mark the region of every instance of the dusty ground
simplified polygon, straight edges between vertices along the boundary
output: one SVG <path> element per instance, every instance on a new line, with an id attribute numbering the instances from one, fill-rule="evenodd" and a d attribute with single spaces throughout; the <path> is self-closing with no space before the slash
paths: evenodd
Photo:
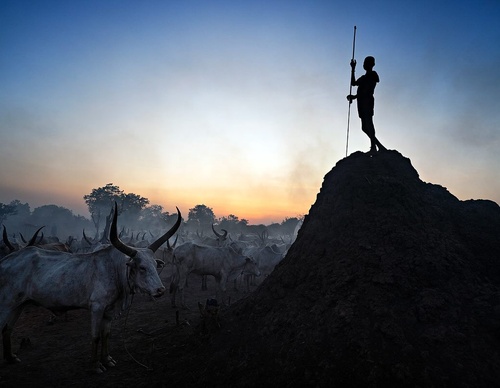
<path id="1" fill-rule="evenodd" d="M 190 372 L 178 365 L 180 359 L 187 356 L 186 352 L 190 352 L 210 340 L 210 331 L 216 329 L 209 326 L 205 331 L 197 303 L 206 303 L 207 298 L 215 298 L 216 281 L 209 276 L 207 291 L 201 291 L 201 277 L 192 274 L 189 279 L 189 286 L 186 290 L 186 302 L 190 310 L 171 308 L 169 294 L 153 302 L 144 295 L 136 295 L 130 310 L 113 322 L 110 353 L 117 362 L 117 366 L 99 375 L 89 371 L 90 343 L 90 313 L 85 310 L 70 311 L 67 315 L 67 322 L 63 316 L 57 318 L 54 323 L 50 323 L 51 312 L 43 308 L 31 306 L 26 307 L 16 326 L 12 338 L 13 348 L 22 362 L 14 365 L 0 364 L 0 387 L 104 387 L 115 386 L 126 387 L 147 385 L 160 387 L 175 382 L 177 386 L 189 386 Z M 227 302 L 231 304 L 247 295 L 246 291 L 237 291 L 230 285 L 226 294 Z M 167 270 L 160 275 L 167 290 L 170 283 Z"/>

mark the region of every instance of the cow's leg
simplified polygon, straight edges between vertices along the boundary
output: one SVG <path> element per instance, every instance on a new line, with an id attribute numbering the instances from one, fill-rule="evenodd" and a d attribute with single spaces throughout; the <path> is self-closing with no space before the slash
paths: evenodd
<path id="1" fill-rule="evenodd" d="M 91 360 L 91 369 L 97 373 L 101 373 L 107 370 L 101 363 L 98 358 L 98 351 L 99 343 L 101 339 L 102 330 L 101 329 L 104 313 L 103 309 L 91 307 L 91 335 L 92 339 Z"/>
<path id="2" fill-rule="evenodd" d="M 217 289 L 216 295 L 218 302 L 219 300 L 221 305 L 226 305 L 225 300 L 226 286 L 228 275 L 223 272 L 217 276 L 216 275 Z"/>
<path id="3" fill-rule="evenodd" d="M 244 275 L 244 276 L 246 288 L 247 293 L 251 292 L 250 291 L 250 286 L 252 282 L 252 275 L 248 274 Z"/>
<path id="4" fill-rule="evenodd" d="M 91 368 L 94 372 L 98 373 L 102 373 L 106 370 L 104 366 L 98 361 L 98 349 L 100 340 L 99 336 L 94 337 L 93 335 L 92 337 L 92 341 L 91 360 Z"/>
<path id="5" fill-rule="evenodd" d="M 187 278 L 189 274 L 187 270 L 183 269 L 179 272 L 179 278 L 178 289 L 180 296 L 181 307 L 184 309 L 188 309 L 185 303 L 184 286 L 186 284 Z"/>
<path id="6" fill-rule="evenodd" d="M 207 275 L 202 275 L 202 285 L 201 290 L 203 291 L 207 290 Z"/>
<path id="7" fill-rule="evenodd" d="M 176 308 L 176 301 L 175 303 L 176 296 L 178 289 L 178 278 L 179 280 L 178 274 L 174 274 L 170 285 L 169 291 L 171 295 L 171 306 L 174 308 Z"/>
<path id="8" fill-rule="evenodd" d="M 172 308 L 176 308 L 176 301 L 175 301 L 178 288 L 179 287 L 172 282 L 170 286 L 171 302 L 171 306 Z"/>
<path id="9" fill-rule="evenodd" d="M 182 270 L 172 282 L 170 286 L 171 300 L 171 306 L 176 309 L 176 296 L 178 292 L 182 309 L 183 308 L 187 308 L 185 304 L 184 293 L 184 287 L 186 283 L 187 276 L 185 274 Z"/>
<path id="10" fill-rule="evenodd" d="M 176 296 L 178 291 L 180 293 L 181 305 L 183 307 L 185 307 L 183 296 L 184 288 L 187 284 L 187 280 L 188 274 L 186 269 L 182 267 L 181 268 L 177 267 L 176 273 L 174 275 L 170 286 L 171 300 L 171 306 L 176 309 Z"/>
<path id="11" fill-rule="evenodd" d="M 101 331 L 101 363 L 106 368 L 112 367 L 116 366 L 116 362 L 109 354 L 109 338 L 111 329 L 112 317 L 105 314 L 104 315 L 101 326 L 102 326 Z"/>
<path id="12" fill-rule="evenodd" d="M 13 328 L 23 309 L 23 307 L 19 307 L 9 313 L 6 318 L 0 316 L 0 322 L 4 322 L 2 329 L 3 350 L 4 360 L 8 363 L 17 363 L 21 361 L 16 355 L 12 353 L 11 336 Z"/>
<path id="13" fill-rule="evenodd" d="M 184 287 L 179 286 L 179 290 L 180 296 L 181 306 L 183 309 L 187 309 L 187 307 L 185 301 Z"/>

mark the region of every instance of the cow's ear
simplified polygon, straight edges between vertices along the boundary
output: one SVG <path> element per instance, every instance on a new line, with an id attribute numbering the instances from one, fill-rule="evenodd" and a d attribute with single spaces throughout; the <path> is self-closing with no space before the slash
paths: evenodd
<path id="1" fill-rule="evenodd" d="M 157 259 L 156 260 L 157 264 L 157 268 L 163 268 L 165 264 L 165 262 L 161 260 Z"/>

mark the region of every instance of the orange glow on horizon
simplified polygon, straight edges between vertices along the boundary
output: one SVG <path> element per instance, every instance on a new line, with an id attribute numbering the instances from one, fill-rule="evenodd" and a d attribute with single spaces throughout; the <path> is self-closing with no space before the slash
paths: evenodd
<path id="1" fill-rule="evenodd" d="M 204 205 L 212 209 L 216 218 L 226 217 L 230 215 L 236 215 L 240 220 L 245 219 L 252 225 L 261 224 L 280 223 L 287 218 L 304 216 L 308 211 L 313 202 L 306 200 L 301 202 L 274 197 L 269 197 L 265 200 L 257 196 L 253 197 L 221 196 L 209 191 L 204 195 L 201 193 L 194 193 L 190 192 L 180 197 L 178 193 L 175 195 L 164 195 L 160 198 L 153 197 L 148 197 L 152 203 L 160 204 L 167 211 L 171 212 L 175 210 L 175 205 L 180 208 L 184 218 L 187 219 L 189 210 L 197 205 Z M 167 203 L 165 203 L 165 198 L 170 198 Z M 312 196 L 313 199 L 316 192 Z"/>

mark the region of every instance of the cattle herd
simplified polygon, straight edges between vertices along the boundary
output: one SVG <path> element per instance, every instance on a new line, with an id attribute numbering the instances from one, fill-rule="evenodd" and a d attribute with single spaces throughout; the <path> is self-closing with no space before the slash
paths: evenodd
<path id="1" fill-rule="evenodd" d="M 38 238 L 39 229 L 29 240 L 11 241 L 4 226 L 0 255 L 0 325 L 2 332 L 4 360 L 8 363 L 21 362 L 12 349 L 11 336 L 15 324 L 25 306 L 31 304 L 45 307 L 56 315 L 75 309 L 86 309 L 90 311 L 91 337 L 91 369 L 100 374 L 117 363 L 108 353 L 108 343 L 112 320 L 132 303 L 133 295 L 138 292 L 146 294 L 153 298 L 161 297 L 167 291 L 158 274 L 158 269 L 166 270 L 170 281 L 171 305 L 176 308 L 178 295 L 181 308 L 187 308 L 184 297 L 184 291 L 190 273 L 199 275 L 203 285 L 207 276 L 214 276 L 217 285 L 216 298 L 224 305 L 226 285 L 239 282 L 245 287 L 263 280 L 284 257 L 291 243 L 269 238 L 267 234 L 248 236 L 239 235 L 235 240 L 223 229 L 221 234 L 212 226 L 214 237 L 179 238 L 178 230 L 182 220 L 181 213 L 177 208 L 177 222 L 165 233 L 149 242 L 144 233 L 141 239 L 127 239 L 119 235 L 117 223 L 118 214 L 116 202 L 109 219 L 109 224 L 100 240 L 82 239 L 82 245 L 75 245 L 73 240 L 65 243 Z M 172 245 L 169 240 L 175 235 L 175 240 Z"/>

